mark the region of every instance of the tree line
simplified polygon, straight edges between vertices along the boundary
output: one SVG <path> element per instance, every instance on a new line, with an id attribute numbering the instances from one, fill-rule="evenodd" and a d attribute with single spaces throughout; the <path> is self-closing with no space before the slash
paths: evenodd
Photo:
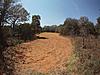
<path id="1" fill-rule="evenodd" d="M 80 17 L 80 19 L 71 18 L 67 18 L 64 22 L 65 23 L 57 26 L 57 25 L 48 26 L 44 26 L 43 28 L 43 32 L 57 32 L 61 34 L 59 35 L 68 36 L 68 35 L 75 36 L 87 36 L 92 35 L 96 36 L 96 37 L 100 35 L 100 17 L 97 18 L 97 22 L 96 25 L 87 18 L 89 17 L 84 16 Z"/>

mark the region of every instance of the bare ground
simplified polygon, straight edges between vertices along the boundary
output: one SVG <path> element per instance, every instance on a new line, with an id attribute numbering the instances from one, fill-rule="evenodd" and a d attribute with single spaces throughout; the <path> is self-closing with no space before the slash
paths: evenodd
<path id="1" fill-rule="evenodd" d="M 57 68 L 63 68 L 64 63 L 65 63 L 70 55 L 71 55 L 73 47 L 71 41 L 72 40 L 68 37 L 64 38 L 66 37 L 59 36 L 59 34 L 55 33 L 42 33 L 39 35 L 39 39 L 37 39 L 37 40 L 26 43 L 20 44 L 22 45 L 19 45 L 16 47 L 19 51 L 19 55 L 16 57 L 19 58 L 19 61 L 17 61 L 18 63 L 16 65 L 17 72 L 20 73 L 17 75 L 29 75 L 27 74 L 25 73 L 29 71 L 34 71 L 34 70 L 39 72 L 43 72 L 45 73 L 51 70 L 53 70 Z"/>

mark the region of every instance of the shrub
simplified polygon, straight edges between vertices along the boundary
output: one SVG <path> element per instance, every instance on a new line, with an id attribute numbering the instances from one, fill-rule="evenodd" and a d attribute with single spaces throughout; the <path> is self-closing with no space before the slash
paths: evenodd
<path id="1" fill-rule="evenodd" d="M 35 35 L 32 29 L 32 26 L 30 24 L 27 23 L 20 25 L 19 29 L 20 27 L 20 33 L 19 31 L 21 38 L 21 39 L 26 41 L 29 40 L 33 40 L 33 39 Z"/>
<path id="2" fill-rule="evenodd" d="M 53 26 L 45 26 L 42 28 L 42 32 L 56 32 L 57 30 L 57 26 L 55 25 L 51 25 Z"/>
<path id="3" fill-rule="evenodd" d="M 79 33 L 78 20 L 77 19 L 67 18 L 64 23 L 61 27 L 61 29 L 60 34 L 65 36 L 70 35 L 74 36 L 72 35 L 78 35 Z"/>

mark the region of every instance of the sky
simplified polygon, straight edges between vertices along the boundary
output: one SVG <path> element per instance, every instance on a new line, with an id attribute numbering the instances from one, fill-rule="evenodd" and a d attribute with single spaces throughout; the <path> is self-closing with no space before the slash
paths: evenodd
<path id="1" fill-rule="evenodd" d="M 31 19 L 32 15 L 40 15 L 41 17 L 41 24 L 42 26 L 49 25 L 56 25 L 63 24 L 63 23 L 65 19 L 71 17 L 69 18 L 74 18 L 78 19 L 82 16 L 87 16 L 90 20 L 91 21 L 95 23 L 96 23 L 97 16 L 98 18 L 100 15 L 100 0 L 23 0 L 21 1 L 23 6 L 30 14 L 30 18 L 29 22 L 31 23 Z"/>

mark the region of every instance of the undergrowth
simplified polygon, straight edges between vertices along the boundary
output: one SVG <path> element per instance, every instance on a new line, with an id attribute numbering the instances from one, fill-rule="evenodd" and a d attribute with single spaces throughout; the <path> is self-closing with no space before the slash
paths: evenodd
<path id="1" fill-rule="evenodd" d="M 79 37 L 74 39 L 75 41 L 75 48 L 74 53 L 71 57 L 67 63 L 66 68 L 67 66 L 67 74 L 70 75 L 100 75 L 100 54 L 99 56 L 100 51 L 98 47 L 100 40 L 98 39 L 92 38 L 88 38 L 90 37 L 86 38 Z M 88 41 L 83 41 L 82 39 L 86 40 Z"/>

